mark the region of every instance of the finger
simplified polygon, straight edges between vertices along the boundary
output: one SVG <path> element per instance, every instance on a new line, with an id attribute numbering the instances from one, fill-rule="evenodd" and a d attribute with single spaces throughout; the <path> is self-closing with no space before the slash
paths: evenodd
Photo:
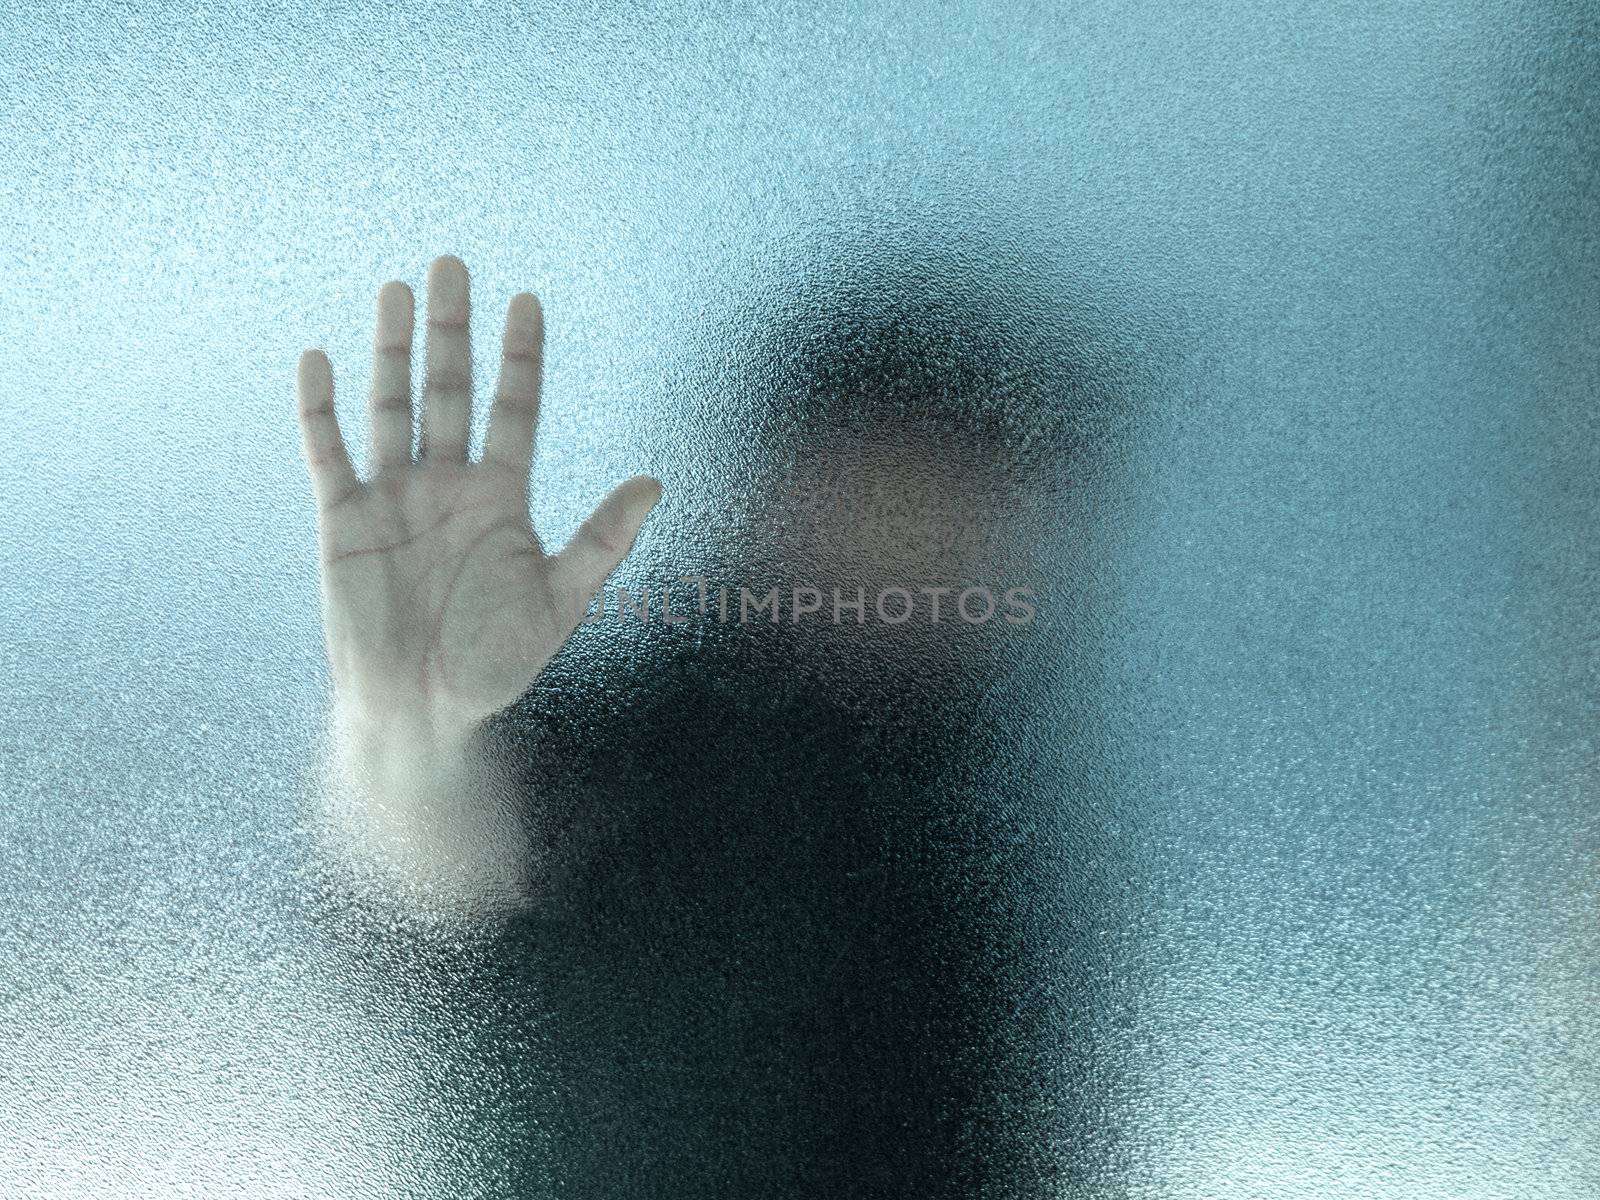
<path id="1" fill-rule="evenodd" d="M 374 364 L 369 404 L 371 428 L 371 467 L 376 471 L 409 465 L 412 457 L 413 414 L 411 396 L 411 357 L 414 317 L 414 300 L 411 291 L 403 282 L 391 281 L 383 286 L 378 293 L 374 343 Z"/>
<path id="2" fill-rule="evenodd" d="M 471 364 L 469 322 L 469 283 L 465 265 L 455 256 L 441 256 L 433 261 L 429 273 L 427 307 L 426 375 L 422 427 L 422 455 L 431 459 L 466 460 L 471 414 Z"/>
<path id="3" fill-rule="evenodd" d="M 639 475 L 619 484 L 601 503 L 551 563 L 551 585 L 560 603 L 580 616 L 594 594 L 630 550 L 644 521 L 661 497 L 662 485 L 652 477 Z"/>
<path id="4" fill-rule="evenodd" d="M 505 323 L 501 366 L 485 444 L 484 460 L 518 472 L 525 484 L 530 469 L 539 409 L 544 330 L 542 310 L 535 296 L 520 292 L 509 304 Z"/>
<path id="5" fill-rule="evenodd" d="M 307 350 L 300 357 L 297 370 L 297 403 L 304 450 L 313 489 L 319 508 L 326 510 L 355 493 L 360 485 L 345 448 L 334 408 L 331 364 L 320 350 Z"/>

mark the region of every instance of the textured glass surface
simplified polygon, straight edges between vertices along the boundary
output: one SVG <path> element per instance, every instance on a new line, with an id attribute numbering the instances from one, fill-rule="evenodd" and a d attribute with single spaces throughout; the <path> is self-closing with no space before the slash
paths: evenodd
<path id="1" fill-rule="evenodd" d="M 6 5 L 4 55 L 0 499 L 0 1193 L 10 1196 L 921 1196 L 1578 1198 L 1600 1196 L 1600 702 L 1598 24 L 1591 4 L 1436 3 L 692 4 L 400 6 Z M 421 929 L 347 899 L 314 832 L 315 754 L 326 696 L 312 511 L 293 422 L 293 362 L 305 345 L 328 350 L 347 414 L 364 395 L 374 289 L 455 253 L 473 270 L 478 358 L 488 370 L 510 294 L 537 290 L 550 327 L 533 515 L 558 545 L 614 480 L 649 471 L 667 487 L 618 583 L 703 575 L 716 583 L 1005 581 L 1036 590 L 1032 626 L 595 625 L 584 629 L 499 727 L 520 756 L 548 854 L 541 905 L 510 928 Z"/>

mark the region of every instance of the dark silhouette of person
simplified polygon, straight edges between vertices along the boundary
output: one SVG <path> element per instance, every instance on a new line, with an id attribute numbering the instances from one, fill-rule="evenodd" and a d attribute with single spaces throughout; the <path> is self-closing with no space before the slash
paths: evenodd
<path id="1" fill-rule="evenodd" d="M 1027 681 L 1062 650 L 1063 623 L 1042 586 L 1053 510 L 1072 462 L 1073 431 L 1104 402 L 1103 378 L 1072 361 L 1061 334 L 1008 326 L 996 297 L 954 293 L 911 260 L 861 279 L 823 268 L 770 311 L 758 303 L 728 319 L 750 333 L 726 359 L 689 365 L 716 448 L 706 478 L 747 481 L 724 513 L 728 537 L 705 570 L 706 605 L 692 582 L 672 592 L 683 624 L 641 623 L 605 589 L 591 623 L 481 735 L 519 798 L 528 901 L 503 920 L 476 968 L 444 983 L 460 1010 L 480 1014 L 478 1054 L 502 1083 L 500 1122 L 515 1121 L 518 1086 L 556 1091 L 526 1104 L 544 1126 L 537 1162 L 501 1163 L 514 1188 L 544 1178 L 571 1196 L 1029 1195 L 1071 1176 L 1071 1126 L 1055 1104 L 1095 1105 L 1093 1080 L 1054 1090 L 1040 1063 L 1093 1057 L 1059 1039 L 1085 1036 L 1107 964 L 1081 905 L 1103 891 L 1107 833 L 1052 793 L 1093 750 L 1093 729 Z M 741 588 L 758 600 L 776 586 L 777 606 L 742 621 Z M 1060 996 L 1045 961 L 1074 963 L 1073 995 Z M 1043 379 L 1059 388 L 1042 419 L 1033 387 Z M 820 593 L 818 610 L 795 614 L 796 588 Z M 521 1060 L 536 1043 L 550 1056 L 536 1071 Z M 1071 857 L 1042 869 L 1040 845 Z"/>

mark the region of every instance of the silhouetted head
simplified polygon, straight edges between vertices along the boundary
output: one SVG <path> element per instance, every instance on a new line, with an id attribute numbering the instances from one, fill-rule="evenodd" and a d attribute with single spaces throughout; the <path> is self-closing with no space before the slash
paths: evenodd
<path id="1" fill-rule="evenodd" d="M 689 359 L 680 383 L 708 453 L 702 478 L 674 478 L 674 489 L 699 489 L 725 583 L 763 591 L 775 585 L 789 610 L 797 587 L 821 592 L 820 611 L 802 617 L 820 670 L 924 676 L 962 669 L 1008 653 L 1005 637 L 1027 610 L 1006 596 L 1019 588 L 1037 605 L 1061 530 L 1090 431 L 1116 416 L 1126 359 L 1112 350 L 1110 327 L 1069 281 L 1041 276 L 978 239 L 947 243 L 925 236 L 909 244 L 883 241 L 835 247 L 777 273 L 782 288 L 760 291 L 707 316 L 718 333 Z M 864 595 L 865 620 L 848 604 Z"/>

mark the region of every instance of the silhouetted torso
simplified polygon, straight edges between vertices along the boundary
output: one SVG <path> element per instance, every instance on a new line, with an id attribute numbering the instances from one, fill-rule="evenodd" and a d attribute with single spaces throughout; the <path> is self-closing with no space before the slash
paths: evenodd
<path id="1" fill-rule="evenodd" d="M 544 999 L 562 1092 L 553 1167 L 569 1195 L 970 1195 L 990 1158 L 983 1123 L 1005 1119 L 984 1096 L 998 1058 L 990 1041 L 1004 1009 L 985 964 L 1006 949 L 983 906 L 1000 892 L 971 854 L 981 808 L 964 802 L 962 780 L 981 781 L 983 756 L 969 699 L 922 682 L 867 679 L 843 694 L 807 669 L 817 649 L 812 629 L 746 628 L 724 642 L 661 652 L 606 679 L 547 677 L 517 714 L 529 801 L 549 819 L 538 835 L 547 848 L 539 906 L 505 938 L 503 986 L 535 988 Z"/>

